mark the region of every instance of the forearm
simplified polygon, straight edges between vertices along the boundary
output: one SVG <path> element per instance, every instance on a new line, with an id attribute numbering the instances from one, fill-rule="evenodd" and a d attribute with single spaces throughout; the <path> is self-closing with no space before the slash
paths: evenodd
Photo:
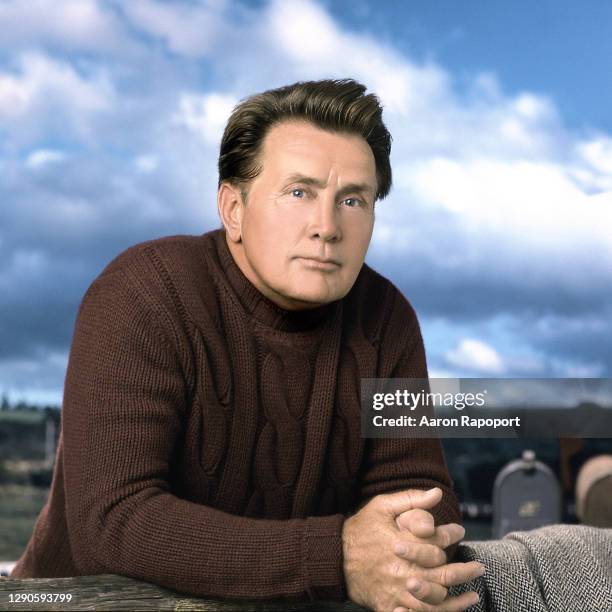
<path id="1" fill-rule="evenodd" d="M 342 515 L 285 520 L 265 520 L 240 517 L 178 498 L 163 490 L 150 488 L 131 495 L 112 507 L 105 499 L 89 505 L 86 497 L 79 502 L 71 500 L 69 518 L 72 548 L 79 551 L 79 569 L 84 573 L 113 573 L 126 575 L 197 596 L 243 599 L 345 599 L 341 533 L 344 519 Z"/>
<path id="2" fill-rule="evenodd" d="M 432 438 L 384 438 L 384 439 L 366 439 L 366 457 L 360 478 L 359 504 L 363 505 L 375 495 L 410 489 L 427 489 L 438 486 L 444 491 L 442 500 L 432 513 L 439 523 L 452 522 L 460 522 L 459 505 L 453 489 L 440 441 Z"/>

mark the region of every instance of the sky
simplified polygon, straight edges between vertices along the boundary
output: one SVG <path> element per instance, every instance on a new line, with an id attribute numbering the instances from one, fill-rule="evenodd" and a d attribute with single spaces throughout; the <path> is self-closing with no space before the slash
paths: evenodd
<path id="1" fill-rule="evenodd" d="M 612 36 L 612 6 L 609 2 L 426 0 L 376 2 L 369 0 L 230 1 L 92 0 L 0 0 L 0 389 L 10 400 L 59 405 L 76 314 L 85 290 L 110 260 L 132 244 L 166 235 L 201 234 L 219 226 L 216 205 L 216 163 L 221 133 L 233 106 L 247 95 L 300 80 L 353 77 L 379 96 L 393 141 L 394 189 L 377 207 L 374 235 L 366 261 L 395 284 L 413 304 L 420 319 L 431 377 L 612 377 Z"/>

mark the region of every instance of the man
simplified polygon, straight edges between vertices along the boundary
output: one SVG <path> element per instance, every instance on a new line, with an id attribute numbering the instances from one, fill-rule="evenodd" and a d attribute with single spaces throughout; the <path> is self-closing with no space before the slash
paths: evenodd
<path id="1" fill-rule="evenodd" d="M 447 587 L 474 579 L 483 567 L 478 563 L 449 563 L 444 548 L 451 554 L 464 533 L 439 439 L 364 440 L 360 434 L 360 379 L 366 377 L 427 377 L 423 344 L 414 310 L 394 286 L 363 263 L 373 230 L 375 201 L 384 198 L 391 188 L 390 143 L 378 99 L 353 80 L 299 83 L 251 97 L 235 107 L 220 147 L 218 205 L 224 228 L 199 236 L 172 236 L 136 245 L 112 261 L 87 291 L 79 309 L 65 384 L 61 436 L 51 491 L 27 549 L 13 571 L 15 577 L 117 573 L 196 595 L 231 598 L 350 599 L 376 610 L 463 610 L 478 599 L 474 592 L 448 599 Z"/>

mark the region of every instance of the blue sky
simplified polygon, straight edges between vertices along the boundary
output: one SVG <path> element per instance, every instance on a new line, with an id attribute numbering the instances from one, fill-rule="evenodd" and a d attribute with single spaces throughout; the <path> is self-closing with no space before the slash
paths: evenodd
<path id="1" fill-rule="evenodd" d="M 512 0 L 391 0 L 375 3 L 362 0 L 330 0 L 323 3 L 336 18 L 360 31 L 379 32 L 397 49 L 419 61 L 434 60 L 451 72 L 459 85 L 464 78 L 468 83 L 476 72 L 491 71 L 497 74 L 506 93 L 515 93 L 526 90 L 552 96 L 562 110 L 565 124 L 577 128 L 601 128 L 612 132 L 612 62 L 612 38 L 609 33 L 612 22 L 612 4 L 603 0 L 591 0 L 583 3 L 564 0 Z"/>
<path id="2" fill-rule="evenodd" d="M 367 261 L 403 290 L 420 317 L 432 376 L 567 377 L 612 377 L 612 78 L 611 5 L 607 2 L 529 2 L 309 0 L 259 2 L 129 0 L 0 0 L 0 390 L 12 399 L 59 404 L 75 317 L 83 293 L 109 260 L 132 244 L 160 236 L 180 233 L 199 234 L 218 226 L 215 204 L 217 150 L 222 129 L 234 103 L 251 93 L 303 79 L 350 76 L 362 81 L 381 98 L 393 142 L 394 189 L 378 206 L 375 231 Z"/>

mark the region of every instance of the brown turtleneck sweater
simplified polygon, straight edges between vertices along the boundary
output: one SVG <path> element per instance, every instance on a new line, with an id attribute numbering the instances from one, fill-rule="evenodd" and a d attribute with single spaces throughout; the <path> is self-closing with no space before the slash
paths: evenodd
<path id="1" fill-rule="evenodd" d="M 38 518 L 28 546 L 10 577 L 56 577 L 110 573 L 130 576 L 193 595 L 241 599 L 346 599 L 341 534 L 343 519 L 375 494 L 440 485 L 445 494 L 442 503 L 432 511 L 437 524 L 461 521 L 439 439 L 363 439 L 360 434 L 360 379 L 364 377 L 427 377 L 423 343 L 413 308 L 390 282 L 365 265 L 346 298 L 309 311 L 287 312 L 268 300 L 247 280 L 230 255 L 223 229 L 198 236 L 171 236 L 135 245 L 113 260 L 87 290 L 79 308 L 65 382 L 61 433 L 50 495 Z"/>

